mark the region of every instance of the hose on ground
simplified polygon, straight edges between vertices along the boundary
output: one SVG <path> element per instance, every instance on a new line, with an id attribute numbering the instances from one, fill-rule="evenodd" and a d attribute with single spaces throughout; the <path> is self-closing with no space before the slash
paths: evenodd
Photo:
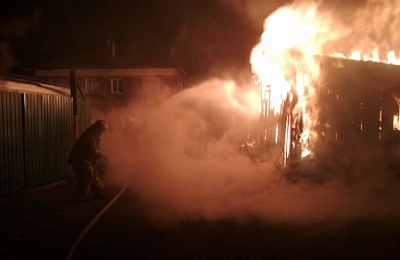
<path id="1" fill-rule="evenodd" d="M 128 183 L 126 183 L 116 196 L 114 196 L 112 200 L 94 217 L 82 231 L 80 234 L 74 242 L 71 247 L 66 258 L 66 260 L 71 260 L 74 253 L 79 244 L 83 238 L 86 234 L 97 221 L 108 209 L 122 194 L 126 189 L 128 185 Z"/>

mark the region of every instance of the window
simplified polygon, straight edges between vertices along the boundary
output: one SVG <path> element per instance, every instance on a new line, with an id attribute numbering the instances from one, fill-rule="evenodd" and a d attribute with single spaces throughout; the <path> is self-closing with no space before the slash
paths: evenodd
<path id="1" fill-rule="evenodd" d="M 90 94 L 94 93 L 98 93 L 99 91 L 99 81 L 95 78 L 86 78 L 86 93 L 90 93 Z"/>
<path id="2" fill-rule="evenodd" d="M 115 78 L 111 79 L 111 93 L 123 93 L 123 89 L 124 85 L 123 79 L 119 78 Z"/>

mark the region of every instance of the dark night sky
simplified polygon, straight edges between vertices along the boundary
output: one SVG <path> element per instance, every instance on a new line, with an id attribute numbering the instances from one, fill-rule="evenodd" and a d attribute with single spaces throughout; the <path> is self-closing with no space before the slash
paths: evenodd
<path id="1" fill-rule="evenodd" d="M 12 71 L 29 69 L 45 64 L 60 64 L 62 60 L 74 57 L 83 57 L 108 52 L 107 39 L 115 40 L 117 56 L 129 59 L 135 63 L 147 65 L 156 64 L 168 60 L 181 67 L 192 77 L 203 77 L 230 71 L 234 74 L 249 66 L 249 58 L 252 47 L 257 43 L 262 32 L 262 20 L 272 11 L 284 3 L 284 0 L 265 1 L 257 0 L 250 1 L 246 0 L 117 0 L 88 0 L 84 1 L 74 0 L 57 1 L 53 0 L 31 1 L 2 1 L 2 5 L 8 4 L 10 8 L 2 8 L 0 17 L 0 69 Z M 169 58 L 172 49 L 176 50 L 173 59 Z"/>
<path id="2" fill-rule="evenodd" d="M 116 0 L 66 0 L 62 1 L 54 0 L 0 0 L 3 7 L 0 12 L 0 71 L 29 71 L 38 66 L 67 66 L 72 63 L 65 60 L 76 61 L 97 57 L 95 64 L 103 64 L 102 55 L 111 53 L 107 43 L 108 38 L 116 42 L 116 57 L 137 66 L 156 66 L 168 64 L 175 64 L 184 69 L 192 78 L 199 78 L 226 74 L 237 75 L 249 68 L 249 59 L 252 48 L 258 43 L 263 29 L 262 22 L 272 12 L 289 1 L 287 0 Z M 325 1 L 330 3 L 343 4 L 345 0 Z M 175 54 L 170 58 L 171 53 Z"/>

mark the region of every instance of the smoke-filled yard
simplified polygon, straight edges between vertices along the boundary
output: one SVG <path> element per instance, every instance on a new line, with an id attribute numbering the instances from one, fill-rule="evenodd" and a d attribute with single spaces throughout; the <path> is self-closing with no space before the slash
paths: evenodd
<path id="1" fill-rule="evenodd" d="M 132 132 L 137 138 L 137 142 L 132 144 L 119 133 L 109 132 L 102 140 L 102 148 L 110 156 L 109 177 L 119 183 L 128 182 L 130 187 L 139 195 L 140 200 L 148 206 L 146 215 L 154 221 L 237 219 L 242 220 L 254 218 L 270 223 L 318 223 L 322 222 L 343 223 L 360 219 L 397 219 L 400 213 L 399 200 L 399 182 L 396 172 L 387 169 L 387 161 L 375 161 L 379 152 L 363 146 L 359 147 L 360 155 L 347 159 L 352 161 L 328 168 L 307 166 L 297 178 L 293 179 L 294 174 L 277 165 L 275 155 L 251 158 L 240 150 L 239 142 L 241 137 L 259 118 L 259 109 L 254 105 L 259 98 L 253 88 L 238 87 L 232 82 L 213 80 L 183 91 L 163 101 L 150 112 L 146 110 L 147 120 L 139 123 L 138 132 Z M 140 118 L 140 114 L 136 114 L 134 118 Z"/>

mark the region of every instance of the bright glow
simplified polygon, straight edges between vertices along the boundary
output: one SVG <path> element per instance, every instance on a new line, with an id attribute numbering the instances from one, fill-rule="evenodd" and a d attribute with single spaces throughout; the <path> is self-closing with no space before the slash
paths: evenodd
<path id="1" fill-rule="evenodd" d="M 361 52 L 357 50 L 353 51 L 352 54 L 347 58 L 354 60 L 361 60 Z"/>
<path id="2" fill-rule="evenodd" d="M 400 131 L 400 120 L 399 115 L 394 115 L 393 118 L 393 130 L 397 130 Z"/>
<path id="3" fill-rule="evenodd" d="M 301 154 L 302 158 L 306 157 L 312 153 L 307 149 L 303 149 L 302 152 L 302 156 Z"/>
<path id="4" fill-rule="evenodd" d="M 397 59 L 394 51 L 390 51 L 388 54 L 388 62 L 389 64 L 400 65 L 400 60 L 398 57 Z"/>

